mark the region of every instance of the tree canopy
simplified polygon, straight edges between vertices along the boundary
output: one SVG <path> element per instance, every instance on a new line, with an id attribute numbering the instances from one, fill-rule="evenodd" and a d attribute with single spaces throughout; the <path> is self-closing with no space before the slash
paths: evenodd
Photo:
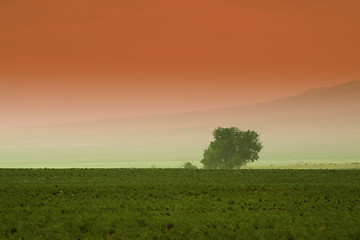
<path id="1" fill-rule="evenodd" d="M 261 142 L 259 138 L 259 134 L 253 130 L 242 131 L 235 127 L 226 128 L 218 127 L 213 132 L 214 141 L 210 143 L 208 148 L 203 152 L 203 158 L 201 162 L 204 166 L 204 168 L 211 169 L 228 169 L 239 168 L 249 163 L 259 159 L 259 153 L 263 147 Z"/>

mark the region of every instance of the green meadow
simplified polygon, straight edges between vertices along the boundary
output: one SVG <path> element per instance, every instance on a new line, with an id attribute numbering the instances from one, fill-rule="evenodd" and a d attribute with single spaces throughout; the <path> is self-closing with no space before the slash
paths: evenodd
<path id="1" fill-rule="evenodd" d="M 360 170 L 300 170 L 258 169 L 222 170 L 152 169 L 0 169 L 0 239 L 153 239 L 360 239 Z"/>

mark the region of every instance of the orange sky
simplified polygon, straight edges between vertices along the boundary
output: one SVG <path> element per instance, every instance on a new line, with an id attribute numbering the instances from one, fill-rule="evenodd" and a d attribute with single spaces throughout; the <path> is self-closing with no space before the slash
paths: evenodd
<path id="1" fill-rule="evenodd" d="M 162 113 L 253 103 L 290 95 L 316 86 L 328 86 L 347 81 L 360 80 L 360 0 L 319 0 L 315 1 L 261 0 L 119 0 L 64 0 L 60 1 L 38 0 L 1 0 L 0 5 L 0 100 L 1 115 L 0 126 L 4 126 L 62 121 Z"/>

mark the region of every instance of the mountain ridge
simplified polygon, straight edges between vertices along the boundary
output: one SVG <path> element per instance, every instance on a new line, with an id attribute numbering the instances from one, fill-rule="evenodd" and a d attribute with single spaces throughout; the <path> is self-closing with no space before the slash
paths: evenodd
<path id="1" fill-rule="evenodd" d="M 331 91 L 339 89 L 348 89 L 357 90 L 356 95 L 360 99 L 360 81 L 357 80 L 340 84 L 334 86 L 313 88 L 297 94 L 291 96 L 258 103 L 250 104 L 235 106 L 223 107 L 204 109 L 190 111 L 186 111 L 170 113 L 159 114 L 151 115 L 129 116 L 130 117 L 113 118 L 93 120 L 70 121 L 55 123 L 50 123 L 38 125 L 32 125 L 22 126 L 3 128 L 0 130 L 16 129 L 20 129 L 36 127 L 46 127 L 57 126 L 70 125 L 74 124 L 79 125 L 100 122 L 110 122 L 127 120 L 144 119 L 164 117 L 184 115 L 194 115 L 211 112 L 218 111 L 232 111 L 238 109 L 248 108 L 252 108 L 266 105 L 266 106 L 300 98 L 312 96 L 315 93 L 322 93 L 325 91 Z"/>

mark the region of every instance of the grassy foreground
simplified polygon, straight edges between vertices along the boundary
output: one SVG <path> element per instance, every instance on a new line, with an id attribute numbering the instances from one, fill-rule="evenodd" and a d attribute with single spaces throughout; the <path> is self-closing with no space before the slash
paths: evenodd
<path id="1" fill-rule="evenodd" d="M 360 239 L 360 170 L 213 170 L 159 169 L 73 169 L 65 170 L 43 169 L 0 169 L 0 239 Z"/>

